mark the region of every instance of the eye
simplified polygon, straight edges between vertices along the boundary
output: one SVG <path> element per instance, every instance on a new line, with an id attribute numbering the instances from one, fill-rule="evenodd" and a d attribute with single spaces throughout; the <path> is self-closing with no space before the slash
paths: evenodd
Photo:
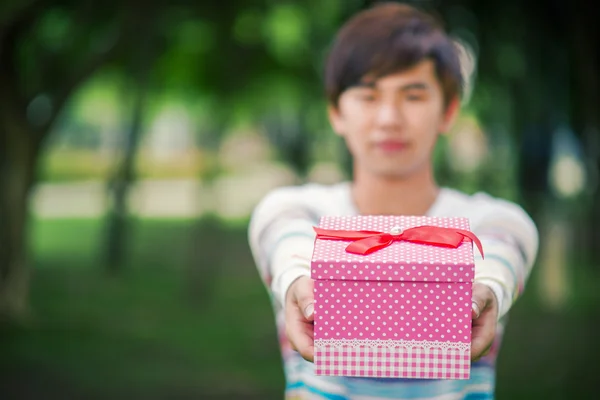
<path id="1" fill-rule="evenodd" d="M 407 93 L 406 98 L 407 100 L 412 101 L 421 101 L 426 100 L 427 97 L 425 93 L 417 92 L 413 93 Z"/>
<path id="2" fill-rule="evenodd" d="M 360 101 L 368 102 L 372 102 L 376 100 L 376 96 L 375 93 L 371 92 L 362 92 L 357 95 L 357 96 Z"/>
<path id="3" fill-rule="evenodd" d="M 363 102 L 369 103 L 374 101 L 377 100 L 377 93 L 373 90 L 366 89 L 363 89 L 356 91 L 356 99 Z"/>

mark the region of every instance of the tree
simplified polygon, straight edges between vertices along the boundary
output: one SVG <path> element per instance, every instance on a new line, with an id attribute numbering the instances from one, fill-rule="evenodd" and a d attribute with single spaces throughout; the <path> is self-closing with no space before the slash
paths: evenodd
<path id="1" fill-rule="evenodd" d="M 147 98 L 149 82 L 149 77 L 158 48 L 154 42 L 156 33 L 154 27 L 157 17 L 156 3 L 146 6 L 146 21 L 143 25 L 144 31 L 136 33 L 144 39 L 137 49 L 127 61 L 129 67 L 125 70 L 134 82 L 126 87 L 131 90 L 133 103 L 131 110 L 131 118 L 130 125 L 126 131 L 121 161 L 110 183 L 109 195 L 112 199 L 110 212 L 108 216 L 106 240 L 106 263 L 110 272 L 122 271 L 128 235 L 127 217 L 128 213 L 126 201 L 130 186 L 134 179 L 134 162 L 144 124 L 145 112 L 147 108 Z"/>
<path id="2" fill-rule="evenodd" d="M 103 2 L 63 0 L 55 1 L 31 0 L 6 6 L 0 24 L 0 244 L 0 314 L 5 318 L 21 317 L 27 313 L 28 282 L 30 273 L 27 254 L 28 202 L 30 191 L 35 182 L 37 163 L 45 141 L 72 94 L 102 66 L 118 58 L 139 37 L 134 34 L 140 31 L 140 24 L 147 22 L 143 19 L 145 3 L 135 0 L 124 2 Z"/>

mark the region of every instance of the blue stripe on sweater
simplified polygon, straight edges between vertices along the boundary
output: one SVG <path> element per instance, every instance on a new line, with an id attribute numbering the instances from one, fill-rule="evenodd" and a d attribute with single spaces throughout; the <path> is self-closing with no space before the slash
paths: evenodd
<path id="1" fill-rule="evenodd" d="M 292 390 L 305 389 L 311 393 L 319 396 L 324 399 L 333 400 L 346 400 L 345 396 L 329 393 L 322 391 L 318 389 L 305 384 L 305 383 L 300 381 L 300 382 L 291 383 L 286 385 L 286 390 Z"/>
<path id="2" fill-rule="evenodd" d="M 493 394 L 489 393 L 470 393 L 465 396 L 463 400 L 493 400 Z"/>

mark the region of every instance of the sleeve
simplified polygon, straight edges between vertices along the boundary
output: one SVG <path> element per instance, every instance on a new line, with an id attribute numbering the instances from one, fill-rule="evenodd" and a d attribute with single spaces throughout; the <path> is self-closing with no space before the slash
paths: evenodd
<path id="1" fill-rule="evenodd" d="M 472 220 L 472 230 L 481 240 L 484 252 L 484 259 L 477 253 L 475 257 L 475 281 L 488 285 L 495 294 L 498 301 L 499 314 L 498 318 L 503 317 L 522 293 L 525 287 L 537 255 L 539 243 L 538 231 L 533 221 L 523 209 L 515 204 L 507 201 L 488 197 L 478 196 L 483 204 L 477 207 L 478 213 Z"/>
<path id="2" fill-rule="evenodd" d="M 301 200 L 300 188 L 278 188 L 268 194 L 256 207 L 251 216 L 248 233 L 250 248 L 255 262 L 263 281 L 278 304 L 283 308 L 285 303 L 285 296 L 290 285 L 301 276 L 310 276 L 310 263 L 314 246 L 315 236 L 313 226 L 318 224 L 319 216 Z"/>

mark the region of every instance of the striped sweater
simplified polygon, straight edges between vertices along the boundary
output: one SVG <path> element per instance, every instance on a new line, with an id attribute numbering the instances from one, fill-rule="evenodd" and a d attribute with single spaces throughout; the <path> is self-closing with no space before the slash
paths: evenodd
<path id="1" fill-rule="evenodd" d="M 315 238 L 314 228 L 322 215 L 357 215 L 357 210 L 352 201 L 349 182 L 332 185 L 311 184 L 278 188 L 269 193 L 257 206 L 253 212 L 249 228 L 249 242 L 256 265 L 272 299 L 283 360 L 286 380 L 285 399 L 354 399 L 359 400 L 398 399 L 442 400 L 465 399 L 490 399 L 494 397 L 495 379 L 495 362 L 509 310 L 523 290 L 538 251 L 538 232 L 531 218 L 516 204 L 481 193 L 469 195 L 444 187 L 426 215 L 469 218 L 472 231 L 480 238 L 484 248 L 485 260 L 475 252 L 475 281 L 489 285 L 498 299 L 499 313 L 498 330 L 494 344 L 488 355 L 472 365 L 470 380 L 438 380 L 332 377 L 314 375 L 314 364 L 306 361 L 292 349 L 285 335 L 283 308 L 286 291 L 292 282 L 300 276 L 310 276 L 310 264 Z"/>

